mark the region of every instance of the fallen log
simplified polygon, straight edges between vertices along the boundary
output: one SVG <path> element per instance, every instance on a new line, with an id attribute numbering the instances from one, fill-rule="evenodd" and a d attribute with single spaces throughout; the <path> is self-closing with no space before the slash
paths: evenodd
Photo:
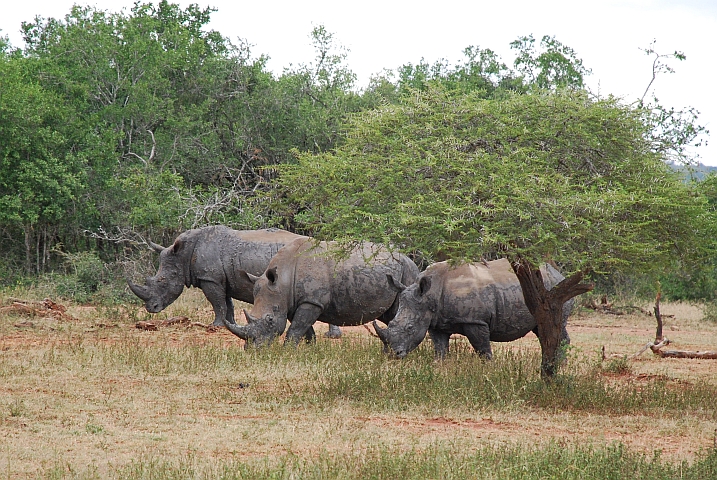
<path id="1" fill-rule="evenodd" d="M 161 327 L 165 327 L 175 325 L 186 324 L 187 328 L 194 327 L 200 327 L 210 332 L 216 331 L 221 328 L 210 324 L 206 324 L 199 322 L 192 322 L 187 316 L 176 316 L 169 319 L 158 322 L 154 322 L 140 321 L 135 324 L 135 328 L 148 331 L 156 331 Z"/>
<path id="2" fill-rule="evenodd" d="M 45 317 L 50 316 L 57 319 L 68 320 L 76 320 L 71 316 L 65 313 L 66 307 L 47 298 L 41 301 L 27 301 L 15 298 L 11 298 L 12 304 L 8 306 L 0 307 L 0 313 L 16 313 L 21 315 Z"/>
<path id="3" fill-rule="evenodd" d="M 144 321 L 140 321 L 135 324 L 135 328 L 148 331 L 156 331 L 159 329 L 158 328 L 157 324 L 150 322 Z"/>
<path id="4" fill-rule="evenodd" d="M 167 326 L 186 323 L 189 323 L 189 318 L 185 316 L 176 316 L 161 322 L 160 325 L 163 326 Z"/>
<path id="5" fill-rule="evenodd" d="M 654 354 L 655 354 L 662 358 L 679 358 L 702 359 L 717 359 L 717 351 L 695 351 L 673 350 L 661 350 L 653 346 L 651 348 Z"/>
<path id="6" fill-rule="evenodd" d="M 649 348 L 653 353 L 661 358 L 679 358 L 702 359 L 717 359 L 717 351 L 696 351 L 674 350 L 662 350 L 662 348 L 670 344 L 670 340 L 663 336 L 663 315 L 660 311 L 660 306 L 661 292 L 658 286 L 658 292 L 656 298 L 654 309 L 654 315 L 657 321 L 657 325 L 654 342 L 647 343 L 640 351 L 628 357 L 627 355 L 611 354 L 607 355 L 605 352 L 605 346 L 602 347 L 602 360 L 604 361 L 609 358 L 624 358 L 632 361 Z"/>

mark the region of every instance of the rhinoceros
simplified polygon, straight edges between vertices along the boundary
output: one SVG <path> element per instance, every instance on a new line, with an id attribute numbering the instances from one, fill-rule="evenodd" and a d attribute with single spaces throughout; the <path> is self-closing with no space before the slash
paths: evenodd
<path id="1" fill-rule="evenodd" d="M 392 350 L 398 358 L 403 358 L 424 340 L 427 330 L 433 342 L 436 357 L 443 358 L 448 352 L 450 335 L 455 333 L 465 335 L 476 352 L 489 360 L 492 356 L 491 341 L 506 342 L 517 340 L 531 331 L 537 334 L 537 324 L 526 306 L 520 284 L 508 260 L 502 259 L 483 263 L 468 263 L 453 265 L 445 261 L 433 264 L 420 274 L 415 283 L 407 287 L 391 277 L 386 277 L 395 290 L 400 292 L 399 307 L 394 320 L 384 329 L 374 321 L 374 326 L 387 351 Z M 551 289 L 564 278 L 553 266 L 546 264 L 541 266 L 541 272 L 546 288 Z M 565 303 L 561 339 L 569 344 L 569 337 L 566 329 L 567 319 L 573 304 L 572 299 Z"/>
<path id="2" fill-rule="evenodd" d="M 387 277 L 393 278 L 398 282 L 413 283 L 419 272 L 415 264 L 403 254 L 389 252 L 374 244 L 366 243 L 352 250 L 346 258 L 339 259 L 332 251 L 338 247 L 335 243 L 317 242 L 311 239 L 298 239 L 282 248 L 270 262 L 265 272 L 259 277 L 247 274 L 247 278 L 254 283 L 254 304 L 251 312 L 244 311 L 249 325 L 233 325 L 227 322 L 226 327 L 240 338 L 261 345 L 268 343 L 284 332 L 287 320 L 292 321 L 286 335 L 285 343 L 297 344 L 302 337 L 311 340 L 312 326 L 317 320 L 336 326 L 361 325 L 377 318 L 389 323 L 397 309 L 397 293 L 389 285 Z"/>
<path id="3" fill-rule="evenodd" d="M 160 254 L 160 264 L 156 276 L 146 278 L 146 286 L 135 285 L 128 280 L 131 291 L 145 302 L 146 310 L 151 313 L 160 312 L 178 298 L 185 287 L 200 287 L 215 312 L 214 326 L 224 325 L 224 321 L 235 324 L 232 298 L 250 303 L 254 301 L 253 290 L 254 286 L 241 271 L 261 275 L 280 248 L 294 240 L 306 237 L 278 229 L 250 230 L 234 230 L 224 226 L 211 226 L 203 228 L 188 230 L 177 237 L 172 245 L 166 248 L 152 242 L 151 247 Z"/>

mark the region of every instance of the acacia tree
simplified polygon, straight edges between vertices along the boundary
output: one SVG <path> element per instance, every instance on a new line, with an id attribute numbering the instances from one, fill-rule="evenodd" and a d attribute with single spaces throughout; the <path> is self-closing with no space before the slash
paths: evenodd
<path id="1" fill-rule="evenodd" d="M 275 200 L 282 213 L 317 236 L 350 242 L 359 239 L 379 242 L 432 259 L 438 257 L 469 261 L 500 256 L 512 257 L 529 308 L 537 320 L 543 356 L 541 371 L 546 378 L 554 374 L 560 359 L 559 328 L 563 301 L 592 288 L 581 282 L 585 271 L 646 270 L 658 268 L 667 256 L 693 256 L 699 249 L 696 239 L 705 236 L 709 227 L 702 197 L 691 191 L 653 150 L 642 113 L 612 98 L 597 100 L 580 91 L 544 91 L 489 100 L 474 94 L 455 96 L 436 88 L 407 97 L 402 105 L 393 105 L 355 116 L 348 126 L 346 143 L 331 153 L 297 155 L 297 164 L 284 166 L 276 185 Z M 550 258 L 570 274 L 569 278 L 547 293 L 536 265 Z"/>

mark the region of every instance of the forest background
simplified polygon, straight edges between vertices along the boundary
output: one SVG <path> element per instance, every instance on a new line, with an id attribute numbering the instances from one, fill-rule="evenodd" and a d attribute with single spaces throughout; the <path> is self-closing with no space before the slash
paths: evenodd
<path id="1" fill-rule="evenodd" d="M 253 56 L 248 44 L 235 45 L 216 31 L 206 30 L 212 10 L 191 6 L 185 9 L 164 1 L 138 4 L 127 13 L 113 13 L 75 6 L 65 19 L 40 19 L 23 25 L 25 49 L 16 49 L 0 38 L 0 249 L 0 285 L 9 286 L 47 280 L 56 285 L 58 294 L 80 301 L 123 301 L 129 298 L 122 279 L 150 270 L 153 260 L 144 243 L 149 239 L 167 245 L 184 229 L 222 223 L 241 230 L 276 226 L 305 234 L 333 237 L 345 222 L 316 215 L 317 189 L 302 194 L 296 171 L 282 169 L 355 146 L 360 133 L 372 127 L 371 118 L 386 118 L 387 112 L 453 102 L 469 109 L 478 100 L 496 117 L 518 102 L 544 98 L 587 105 L 607 105 L 607 110 L 625 113 L 640 125 L 625 152 L 637 145 L 665 165 L 681 166 L 666 191 L 691 200 L 688 217 L 680 216 L 681 226 L 655 235 L 672 236 L 685 255 L 662 256 L 650 270 L 626 257 L 636 253 L 623 249 L 620 276 L 606 268 L 592 275 L 601 290 L 653 295 L 657 280 L 667 298 L 713 301 L 717 292 L 713 236 L 708 235 L 717 195 L 713 176 L 697 175 L 686 148 L 700 142 L 704 132 L 693 109 L 665 109 L 648 94 L 651 84 L 685 57 L 680 52 L 668 53 L 644 49 L 655 60 L 653 72 L 646 72 L 646 96 L 630 104 L 586 91 L 582 78 L 591 72 L 574 51 L 554 38 L 520 37 L 510 44 L 517 57 L 510 67 L 491 50 L 467 46 L 462 63 L 407 64 L 374 77 L 366 89 L 356 89 L 356 77 L 345 62 L 346 54 L 331 32 L 319 25 L 311 33 L 316 60 L 289 68 L 278 76 L 267 69 L 265 56 Z M 584 116 L 584 149 L 572 150 L 603 153 L 590 144 L 601 128 Z M 407 245 L 428 262 L 440 256 L 437 245 Z M 455 249 L 456 256 L 476 257 L 475 250 Z M 495 142 L 514 143 L 509 131 Z M 700 248 L 684 248 L 691 235 Z M 401 185 L 401 178 L 384 178 L 384 183 Z M 375 237 L 396 240 L 381 229 Z M 608 178 L 612 163 L 608 170 L 590 172 Z M 450 189 L 441 193 L 441 200 L 451 196 Z M 377 182 L 360 186 L 372 190 Z M 497 171 L 506 179 L 511 171 Z"/>

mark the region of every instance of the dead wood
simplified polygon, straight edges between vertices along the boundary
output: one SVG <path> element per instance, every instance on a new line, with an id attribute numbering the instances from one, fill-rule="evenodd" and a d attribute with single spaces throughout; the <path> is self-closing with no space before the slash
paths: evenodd
<path id="1" fill-rule="evenodd" d="M 654 354 L 658 355 L 662 358 L 679 358 L 702 359 L 717 359 L 717 351 L 695 351 L 673 350 L 661 350 L 655 346 L 651 347 Z"/>
<path id="2" fill-rule="evenodd" d="M 602 295 L 599 302 L 595 297 L 585 299 L 582 304 L 582 306 L 602 313 L 619 316 L 634 312 L 638 312 L 648 316 L 653 316 L 653 311 L 634 305 L 624 305 L 620 306 L 616 305 L 612 302 L 609 302 L 606 295 Z M 661 314 L 663 318 L 670 318 L 675 316 L 673 315 Z"/>
<path id="3" fill-rule="evenodd" d="M 184 324 L 188 324 L 192 325 L 196 324 L 205 328 L 208 326 L 197 322 L 190 323 L 190 319 L 185 316 L 176 316 L 169 319 L 158 322 L 152 322 L 140 321 L 135 324 L 135 328 L 150 331 L 157 331 L 161 327 L 165 327 L 175 325 Z"/>
<path id="4" fill-rule="evenodd" d="M 167 326 L 180 324 L 189 323 L 189 318 L 185 316 L 176 316 L 161 322 L 160 325 L 163 326 Z"/>
<path id="5" fill-rule="evenodd" d="M 604 361 L 608 359 L 615 359 L 617 358 L 629 360 L 634 360 L 648 349 L 655 345 L 652 343 L 647 343 L 642 349 L 634 354 L 628 356 L 627 354 L 606 354 L 606 350 L 605 346 L 602 346 L 602 360 Z"/>
<path id="6" fill-rule="evenodd" d="M 583 302 L 583 307 L 592 309 L 592 310 L 607 314 L 618 315 L 624 315 L 623 311 L 613 308 L 613 303 L 609 303 L 606 296 L 602 296 L 599 304 L 595 298 L 590 298 Z"/>
<path id="7" fill-rule="evenodd" d="M 654 314 L 657 324 L 655 336 L 655 341 L 649 343 L 638 352 L 629 357 L 625 355 L 614 354 L 606 355 L 604 345 L 602 348 L 602 359 L 603 361 L 609 358 L 623 358 L 632 360 L 636 358 L 649 348 L 654 354 L 662 358 L 679 358 L 702 359 L 717 359 L 717 351 L 697 351 L 675 350 L 662 350 L 662 348 L 670 344 L 670 340 L 664 337 L 663 332 L 663 315 L 660 310 L 661 291 L 657 292 L 654 309 Z"/>
<path id="8" fill-rule="evenodd" d="M 33 316 L 38 315 L 38 310 L 29 306 L 21 303 L 15 302 L 11 305 L 0 308 L 0 312 L 4 313 L 8 313 L 12 312 L 17 313 L 22 315 L 26 315 Z"/>
<path id="9" fill-rule="evenodd" d="M 148 331 L 156 331 L 159 329 L 158 328 L 157 324 L 151 322 L 141 321 L 140 321 L 135 324 L 135 328 Z"/>
<path id="10" fill-rule="evenodd" d="M 204 328 L 207 329 L 210 325 L 199 322 L 191 322 L 189 325 L 190 327 L 193 326 Z"/>
<path id="11" fill-rule="evenodd" d="M 660 312 L 660 308 L 661 290 L 658 289 L 658 292 L 656 296 L 655 304 L 654 309 L 655 317 L 657 322 L 657 326 L 655 338 L 655 344 L 662 342 L 663 338 L 663 325 L 662 316 Z"/>
<path id="12" fill-rule="evenodd" d="M 45 317 L 49 316 L 57 319 L 66 320 L 76 320 L 71 316 L 65 313 L 66 307 L 47 298 L 41 301 L 26 301 L 14 298 L 10 299 L 14 302 L 8 306 L 0 307 L 0 313 L 16 313 L 21 315 Z"/>
<path id="13" fill-rule="evenodd" d="M 194 326 L 195 327 L 199 327 L 203 328 L 209 333 L 216 332 L 223 328 L 212 324 L 206 324 L 199 322 L 190 322 L 187 328 Z"/>
<path id="14" fill-rule="evenodd" d="M 662 316 L 660 309 L 661 292 L 658 288 L 654 309 L 657 325 L 654 344 L 649 345 L 652 352 L 662 358 L 682 358 L 705 359 L 717 359 L 717 352 L 713 351 L 700 351 L 668 350 L 662 350 L 660 349 L 671 342 L 663 336 L 663 325 Z"/>

